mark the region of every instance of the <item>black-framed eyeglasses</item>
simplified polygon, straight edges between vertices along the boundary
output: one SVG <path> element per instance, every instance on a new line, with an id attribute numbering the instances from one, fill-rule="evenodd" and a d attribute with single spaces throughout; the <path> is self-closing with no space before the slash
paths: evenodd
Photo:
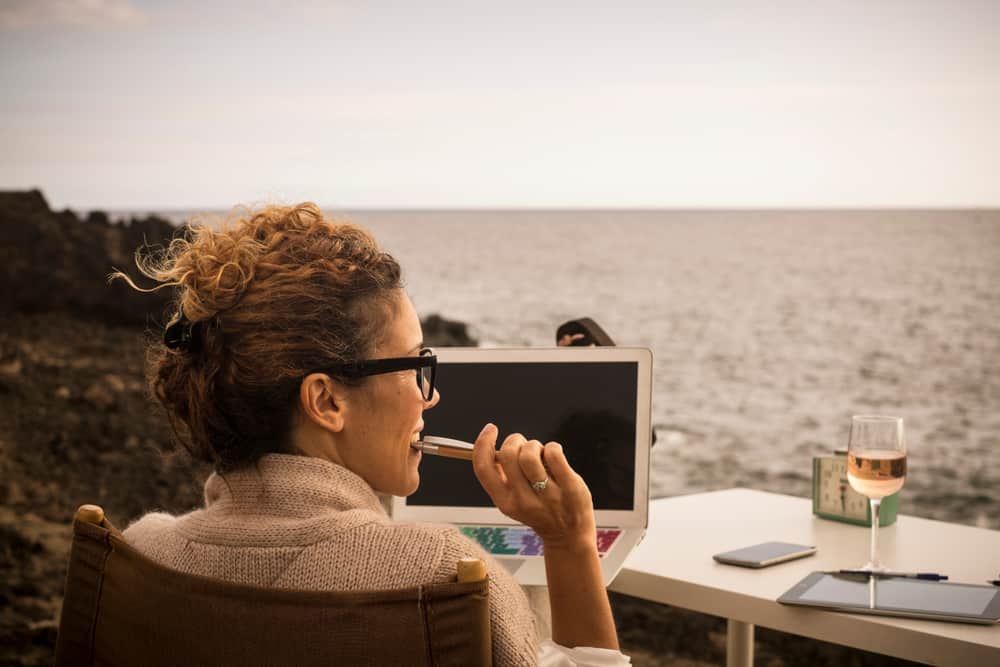
<path id="1" fill-rule="evenodd" d="M 354 379 L 375 375 L 408 370 L 416 370 L 416 381 L 424 400 L 428 402 L 432 399 L 435 387 L 437 357 L 431 348 L 422 348 L 417 356 L 366 360 L 345 364 L 330 366 L 314 371 L 335 374 Z"/>

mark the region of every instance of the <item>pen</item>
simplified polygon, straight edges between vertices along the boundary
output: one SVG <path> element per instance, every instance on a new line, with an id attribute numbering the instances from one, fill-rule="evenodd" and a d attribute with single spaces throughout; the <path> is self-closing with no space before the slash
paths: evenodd
<path id="1" fill-rule="evenodd" d="M 421 439 L 411 443 L 411 447 L 428 454 L 471 461 L 473 454 L 473 444 L 464 441 L 448 438 L 433 436 L 426 436 Z"/>
<path id="2" fill-rule="evenodd" d="M 411 447 L 427 454 L 469 461 L 473 461 L 473 444 L 468 442 L 450 438 L 435 436 L 426 436 L 409 444 Z M 547 467 L 543 459 L 543 466 Z"/>
<path id="3" fill-rule="evenodd" d="M 842 574 L 855 575 L 862 575 L 888 577 L 909 578 L 930 581 L 941 581 L 948 580 L 948 576 L 935 573 L 914 573 L 892 572 L 873 572 L 865 570 L 840 570 L 836 573 Z"/>

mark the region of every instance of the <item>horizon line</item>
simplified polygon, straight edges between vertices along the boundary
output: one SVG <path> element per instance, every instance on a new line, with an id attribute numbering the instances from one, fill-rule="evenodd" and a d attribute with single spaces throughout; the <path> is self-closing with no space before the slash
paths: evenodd
<path id="1" fill-rule="evenodd" d="M 321 209 L 360 212 L 552 212 L 792 212 L 909 211 L 948 211 L 963 212 L 1000 210 L 1000 201 L 990 203 L 931 203 L 847 204 L 823 203 L 783 204 L 777 203 L 712 205 L 708 204 L 558 204 L 507 204 L 487 203 L 464 205 L 395 204 L 391 205 L 355 204 L 318 204 Z M 260 200 L 223 205 L 177 205 L 161 206 L 144 204 L 86 205 L 63 204 L 56 206 L 46 194 L 45 189 L 37 186 L 0 188 L 2 195 L 38 191 L 52 210 L 69 210 L 75 212 L 133 213 L 138 212 L 224 212 L 240 207 L 255 208 L 271 204 L 290 205 L 294 202 Z M 317 202 L 313 198 L 300 201 Z"/>
<path id="2" fill-rule="evenodd" d="M 389 206 L 361 206 L 316 204 L 323 210 L 356 212 L 399 213 L 430 212 L 634 212 L 865 212 L 987 212 L 1000 211 L 1000 203 L 985 205 L 877 205 L 867 206 L 855 205 L 733 206 L 700 205 L 696 206 L 588 206 L 578 205 L 556 206 L 483 205 L 471 206 L 409 206 L 405 205 Z M 236 204 L 228 206 L 188 206 L 172 207 L 128 206 L 77 208 L 71 206 L 61 207 L 74 211 L 103 211 L 107 213 L 162 212 L 178 213 L 183 212 L 225 212 L 241 207 L 255 208 L 268 205 L 293 205 L 285 202 L 258 202 L 250 204 Z"/>
<path id="3" fill-rule="evenodd" d="M 400 212 L 416 213 L 421 212 L 636 212 L 766 212 L 771 213 L 786 212 L 989 212 L 1000 210 L 1000 202 L 990 203 L 932 204 L 928 203 L 904 204 L 729 204 L 723 205 L 701 204 L 630 204 L 618 205 L 596 204 L 528 205 L 520 204 L 430 205 L 399 204 L 391 205 L 351 204 L 317 204 L 324 211 L 336 211 L 389 213 Z M 71 210 L 75 213 L 103 212 L 113 214 L 146 212 L 144 213 L 214 213 L 227 212 L 239 207 L 256 208 L 268 205 L 292 205 L 292 202 L 259 200 L 225 205 L 173 205 L 167 206 L 133 205 L 55 205 L 40 187 L 0 189 L 0 193 L 9 194 L 35 191 L 39 192 L 53 211 Z"/>

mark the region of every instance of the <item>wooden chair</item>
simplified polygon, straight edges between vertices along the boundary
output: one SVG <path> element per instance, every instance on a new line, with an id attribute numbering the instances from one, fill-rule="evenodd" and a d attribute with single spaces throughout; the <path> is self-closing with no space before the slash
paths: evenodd
<path id="1" fill-rule="evenodd" d="M 84 505 L 77 511 L 56 649 L 56 666 L 64 667 L 83 665 L 135 666 L 222 665 L 488 665 L 492 663 L 487 576 L 482 560 L 460 561 L 457 581 L 396 590 L 364 592 L 315 592 L 251 587 L 178 572 L 151 561 L 129 546 L 97 505 Z"/>

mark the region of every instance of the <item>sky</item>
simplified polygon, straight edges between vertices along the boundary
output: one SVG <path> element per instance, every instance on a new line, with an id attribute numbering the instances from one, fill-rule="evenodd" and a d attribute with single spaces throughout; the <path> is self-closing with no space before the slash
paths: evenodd
<path id="1" fill-rule="evenodd" d="M 228 208 L 238 203 L 309 200 L 342 208 L 961 208 L 1000 207 L 1000 2 L 963 0 L 756 2 L 405 2 L 54 0 L 0 0 L 0 189 L 42 188 L 53 207 L 125 209 Z"/>

